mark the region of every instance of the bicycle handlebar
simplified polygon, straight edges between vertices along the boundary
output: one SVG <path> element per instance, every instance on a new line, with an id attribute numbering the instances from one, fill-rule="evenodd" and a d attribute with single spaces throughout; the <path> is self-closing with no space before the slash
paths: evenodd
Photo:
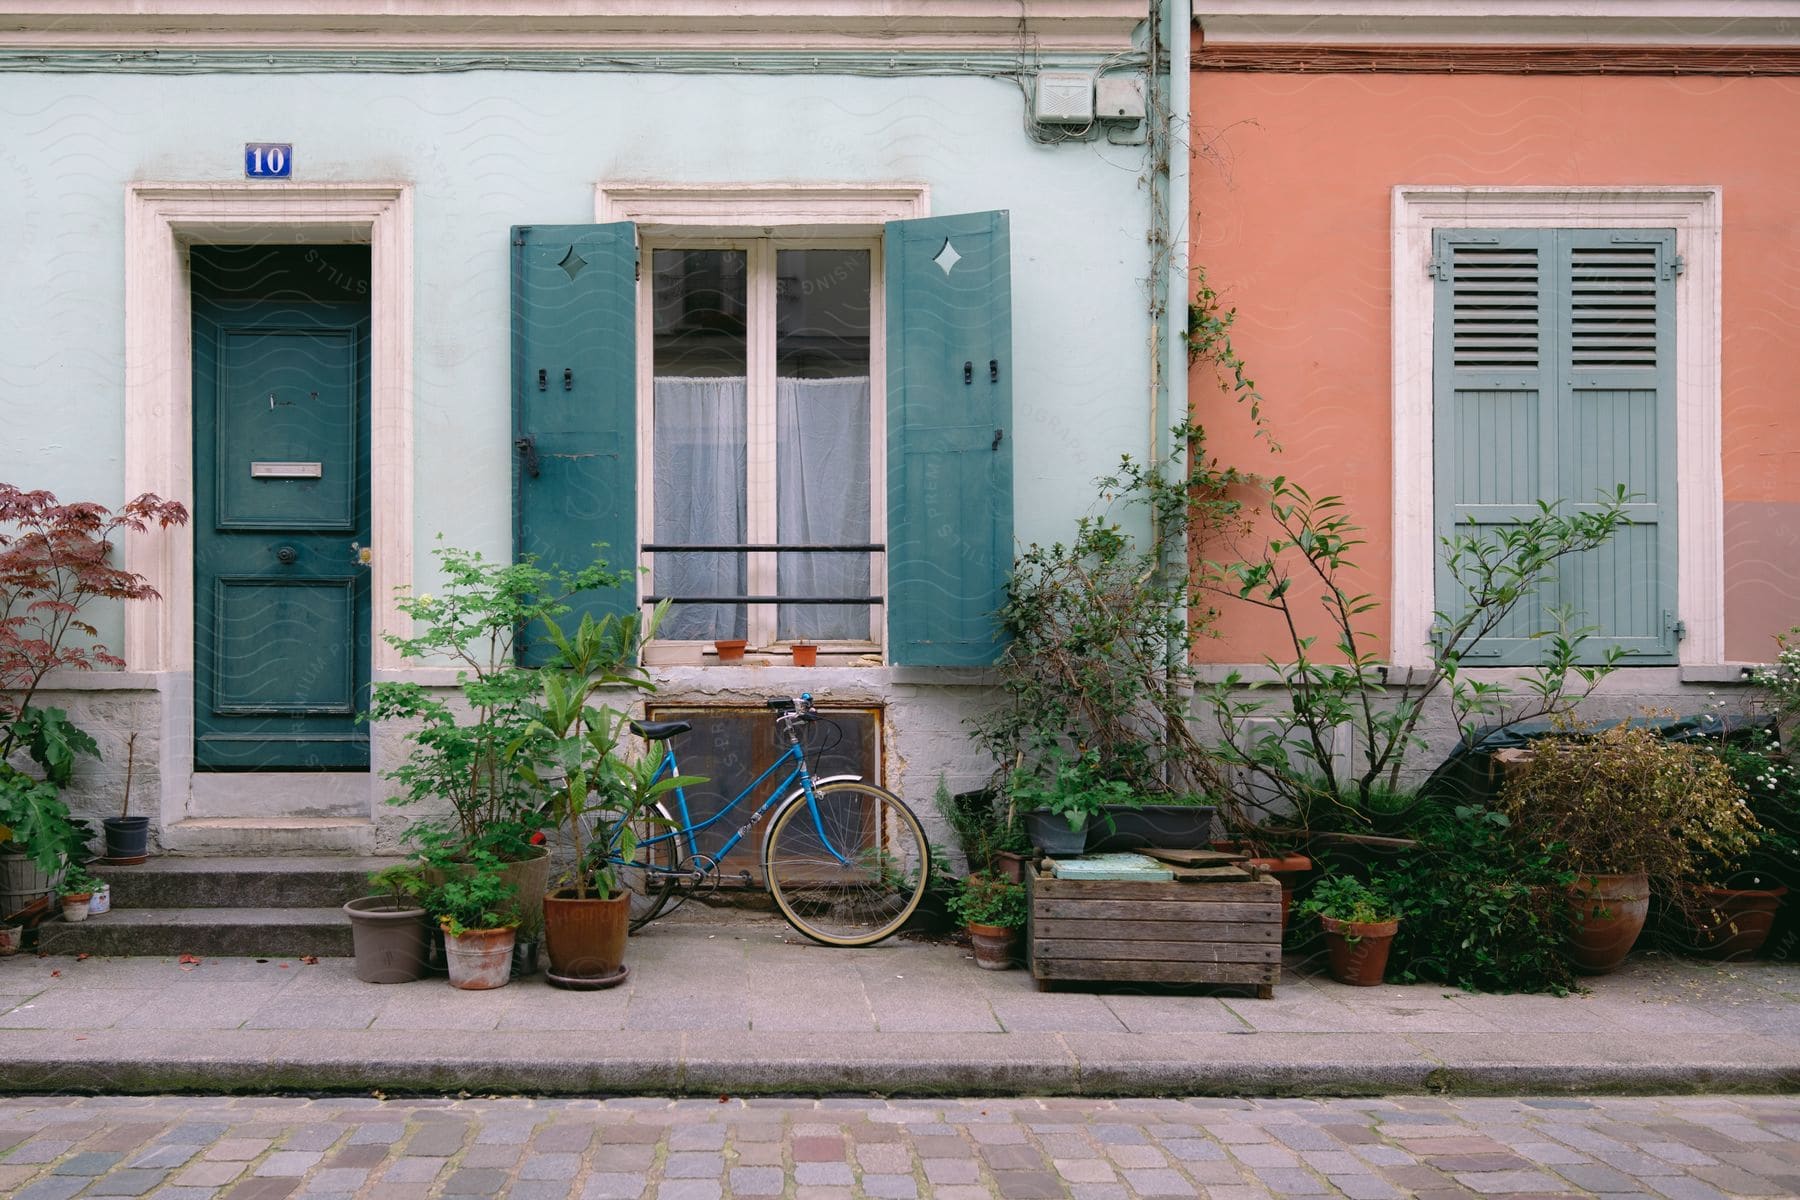
<path id="1" fill-rule="evenodd" d="M 797 697 L 789 698 L 767 698 L 765 702 L 767 707 L 778 714 L 778 720 L 783 718 L 810 721 L 819 719 L 810 693 L 803 693 Z"/>

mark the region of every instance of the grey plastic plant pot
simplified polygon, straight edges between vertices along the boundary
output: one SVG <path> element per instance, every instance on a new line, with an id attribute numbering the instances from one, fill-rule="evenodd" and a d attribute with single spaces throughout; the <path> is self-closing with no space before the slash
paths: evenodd
<path id="1" fill-rule="evenodd" d="M 352 900 L 342 907 L 351 922 L 357 979 L 367 982 L 380 984 L 408 982 L 425 976 L 429 945 L 429 932 L 423 907 L 395 908 L 391 896 L 377 895 Z"/>
<path id="2" fill-rule="evenodd" d="M 1085 849 L 1091 820 L 1084 822 L 1082 826 L 1072 830 L 1065 816 L 1042 810 L 1035 810 L 1024 814 L 1026 830 L 1032 842 L 1042 853 L 1055 857 L 1079 856 Z"/>

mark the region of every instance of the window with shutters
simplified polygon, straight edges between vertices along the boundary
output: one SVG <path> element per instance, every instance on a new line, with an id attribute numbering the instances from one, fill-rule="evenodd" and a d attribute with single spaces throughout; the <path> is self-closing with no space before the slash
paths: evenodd
<path id="1" fill-rule="evenodd" d="M 1593 629 L 1584 658 L 1596 661 L 1609 646 L 1624 649 L 1632 662 L 1674 662 L 1680 630 L 1677 608 L 1674 282 L 1679 270 L 1673 229 L 1440 229 L 1434 234 L 1433 465 L 1436 534 L 1476 533 L 1532 516 L 1540 501 L 1557 501 L 1569 512 L 1624 487 L 1630 523 L 1598 550 L 1561 560 L 1556 578 L 1517 606 L 1506 623 L 1467 652 L 1470 665 L 1514 665 L 1542 659 L 1542 635 L 1558 628 L 1558 613 L 1569 613 L 1574 626 Z M 1440 559 L 1435 592 L 1439 611 L 1454 614 L 1465 600 Z"/>
<path id="2" fill-rule="evenodd" d="M 982 666 L 998 656 L 997 617 L 1012 556 L 1010 251 L 1007 213 L 990 212 L 872 222 L 724 222 L 713 232 L 690 222 L 513 228 L 514 553 L 548 563 L 580 564 L 603 542 L 610 563 L 637 568 L 619 587 L 574 598 L 575 615 L 630 612 L 669 597 L 673 607 L 652 661 L 710 661 L 713 641 L 741 638 L 763 651 L 806 640 L 851 662 L 877 652 L 896 666 Z M 774 202 L 788 211 L 810 202 L 783 191 Z M 712 198 L 686 196 L 684 213 Z M 807 212 L 829 212 L 829 195 Z"/>
<path id="3" fill-rule="evenodd" d="M 873 650 L 884 628 L 880 609 L 885 524 L 881 464 L 884 389 L 875 376 L 880 247 L 873 239 L 645 239 L 640 302 L 649 362 L 640 393 L 639 428 L 644 432 L 639 505 L 647 604 L 668 596 L 673 604 L 661 632 L 665 643 L 691 643 L 694 661 L 717 639 L 743 638 L 756 648 L 810 641 L 830 650 Z"/>

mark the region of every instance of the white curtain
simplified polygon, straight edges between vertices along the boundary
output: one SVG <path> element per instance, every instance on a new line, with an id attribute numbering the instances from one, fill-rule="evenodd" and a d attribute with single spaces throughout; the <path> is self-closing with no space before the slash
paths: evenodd
<path id="1" fill-rule="evenodd" d="M 870 541 L 870 380 L 866 376 L 809 380 L 778 378 L 776 388 L 778 539 L 784 543 L 862 543 Z M 867 553 L 804 553 L 778 555 L 778 590 L 781 595 L 867 596 L 870 588 L 870 561 Z M 778 637 L 799 640 L 866 640 L 869 636 L 869 607 L 865 605 L 784 605 L 779 608 Z"/>
<path id="2" fill-rule="evenodd" d="M 742 543 L 747 541 L 746 494 L 746 382 L 744 378 L 657 377 L 654 384 L 654 541 L 661 543 Z M 653 565 L 655 591 L 663 595 L 746 595 L 745 557 L 740 553 L 656 553 Z M 673 606 L 660 634 L 670 639 L 705 641 L 746 636 L 746 610 L 744 605 L 699 604 Z"/>

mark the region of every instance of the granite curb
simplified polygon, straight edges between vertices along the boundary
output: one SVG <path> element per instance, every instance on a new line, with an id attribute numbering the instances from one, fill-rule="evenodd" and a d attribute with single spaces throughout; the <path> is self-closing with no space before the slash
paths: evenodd
<path id="1" fill-rule="evenodd" d="M 646 1095 L 691 1096 L 875 1095 L 897 1097 L 988 1096 L 1299 1096 L 1775 1093 L 1800 1091 L 1800 1050 L 1765 1039 L 1738 1047 L 1727 1060 L 1699 1053 L 1626 1062 L 1589 1053 L 1539 1054 L 1528 1060 L 1493 1055 L 1487 1046 L 1441 1039 L 1428 1051 L 1407 1037 L 1329 1034 L 1266 1034 L 1237 1054 L 1220 1045 L 1228 1035 L 1205 1035 L 1119 1052 L 1067 1035 L 934 1034 L 865 1039 L 771 1034 L 741 1036 L 722 1048 L 692 1034 L 633 1034 L 626 1046 L 586 1048 L 556 1034 L 353 1032 L 259 1035 L 253 1031 L 141 1034 L 100 1031 L 83 1035 L 0 1031 L 0 1092 L 148 1094 L 180 1093 Z"/>

